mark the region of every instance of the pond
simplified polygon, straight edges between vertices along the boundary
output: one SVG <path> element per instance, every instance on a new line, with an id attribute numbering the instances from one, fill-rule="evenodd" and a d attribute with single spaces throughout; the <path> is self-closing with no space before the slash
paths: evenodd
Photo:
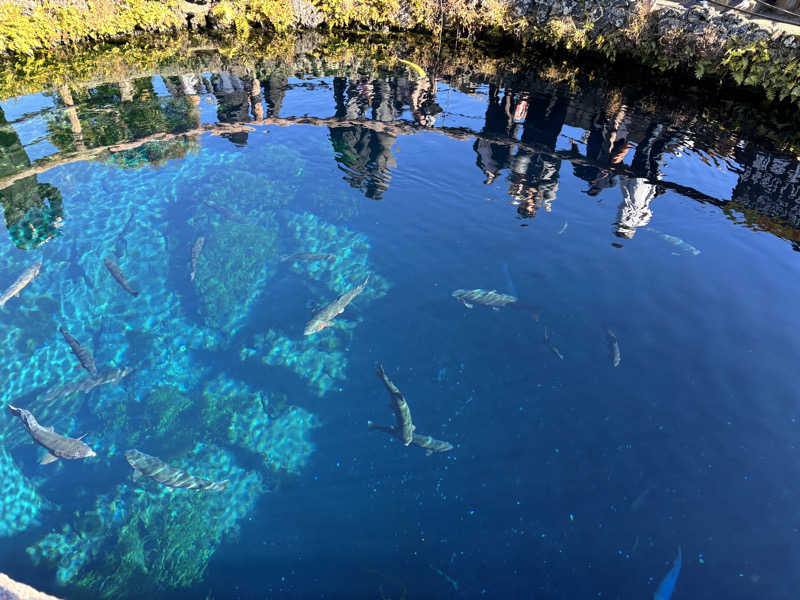
<path id="1" fill-rule="evenodd" d="M 389 62 L 367 55 L 336 63 L 312 54 L 247 64 L 204 47 L 195 60 L 113 80 L 104 73 L 2 101 L 0 196 L 5 218 L 0 249 L 0 332 L 3 415 L 0 421 L 0 565 L 11 576 L 64 598 L 157 598 L 793 598 L 797 587 L 798 492 L 796 367 L 800 166 L 781 123 L 765 122 L 759 108 L 702 94 L 674 96 L 666 89 L 557 62 L 469 69 L 454 52 L 439 63 Z M 67 448 L 84 458 L 39 462 Z"/>

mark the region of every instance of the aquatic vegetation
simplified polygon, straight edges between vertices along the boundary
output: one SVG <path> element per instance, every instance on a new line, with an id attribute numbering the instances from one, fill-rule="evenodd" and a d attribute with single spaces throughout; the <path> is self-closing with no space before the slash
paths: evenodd
<path id="1" fill-rule="evenodd" d="M 249 316 L 249 312 L 269 279 L 278 260 L 277 223 L 261 226 L 228 221 L 215 226 L 205 235 L 206 239 L 203 254 L 198 263 L 195 282 L 205 322 L 231 336 L 243 325 Z"/>
<path id="2" fill-rule="evenodd" d="M 0 538 L 9 536 L 26 529 L 34 524 L 38 524 L 37 517 L 45 503 L 29 480 L 23 474 L 4 447 L 0 437 L 0 472 L 2 476 L 0 480 Z"/>
<path id="3" fill-rule="evenodd" d="M 225 494 L 169 488 L 145 479 L 133 484 L 119 484 L 112 493 L 98 497 L 93 510 L 77 514 L 73 523 L 65 525 L 60 532 L 53 532 L 27 550 L 36 563 L 54 563 L 58 565 L 58 580 L 98 593 L 104 598 L 137 598 L 148 592 L 188 586 L 200 580 L 210 559 L 221 541 L 237 533 L 240 521 L 248 515 L 263 490 L 260 475 L 245 471 L 234 463 L 228 453 L 215 446 L 198 444 L 180 460 L 171 461 L 178 467 L 201 471 L 215 479 L 229 479 Z"/>

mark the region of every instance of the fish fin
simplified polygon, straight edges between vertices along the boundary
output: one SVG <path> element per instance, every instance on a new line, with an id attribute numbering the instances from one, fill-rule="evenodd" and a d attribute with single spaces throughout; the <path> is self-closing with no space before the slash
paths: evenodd
<path id="1" fill-rule="evenodd" d="M 425 453 L 426 456 L 431 456 L 433 453 L 433 451 L 429 449 L 427 449 Z"/>
<path id="2" fill-rule="evenodd" d="M 43 457 L 40 462 L 41 465 L 44 465 L 49 464 L 58 460 L 58 457 L 54 455 L 49 452 L 47 452 Z"/>
<path id="3" fill-rule="evenodd" d="M 84 434 L 77 438 L 75 438 L 79 441 L 83 440 L 88 434 Z"/>
<path id="4" fill-rule="evenodd" d="M 464 306 L 469 309 L 471 309 L 475 306 L 472 304 L 467 302 L 463 302 Z"/>
<path id="5" fill-rule="evenodd" d="M 494 306 L 493 308 L 492 306 L 492 310 L 494 311 L 498 311 L 500 310 L 499 307 Z"/>
<path id="6" fill-rule="evenodd" d="M 138 481 L 142 476 L 142 472 L 137 469 L 134 469 L 133 475 L 132 477 L 134 482 Z"/>
<path id="7" fill-rule="evenodd" d="M 50 432 L 54 432 L 54 426 L 48 426 L 50 427 L 45 427 L 44 429 Z"/>

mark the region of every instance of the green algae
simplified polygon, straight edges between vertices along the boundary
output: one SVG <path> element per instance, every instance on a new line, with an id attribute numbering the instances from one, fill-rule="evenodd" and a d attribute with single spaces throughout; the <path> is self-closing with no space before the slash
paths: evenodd
<path id="1" fill-rule="evenodd" d="M 278 228 L 273 219 L 264 225 L 226 221 L 214 226 L 207 235 L 203 253 L 198 265 L 195 282 L 202 313 L 206 324 L 230 334 L 246 320 L 250 308 L 266 283 L 272 267 L 278 262 Z"/>

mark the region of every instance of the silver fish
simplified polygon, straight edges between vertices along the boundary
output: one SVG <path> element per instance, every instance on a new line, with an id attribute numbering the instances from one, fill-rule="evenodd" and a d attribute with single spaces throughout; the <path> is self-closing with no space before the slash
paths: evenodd
<path id="1" fill-rule="evenodd" d="M 42 398 L 46 402 L 51 402 L 60 397 L 65 397 L 78 392 L 88 393 L 96 387 L 110 383 L 119 384 L 122 379 L 131 373 L 133 369 L 129 367 L 112 370 L 98 373 L 98 377 L 85 377 L 77 381 L 52 387 L 47 390 Z"/>
<path id="2" fill-rule="evenodd" d="M 40 271 L 42 264 L 41 262 L 37 261 L 25 269 L 20 275 L 0 296 L 0 308 L 4 306 L 8 300 L 15 296 L 35 278 Z"/>
<path id="3" fill-rule="evenodd" d="M 462 289 L 458 289 L 452 292 L 452 296 L 468 308 L 473 308 L 474 304 L 481 304 L 495 308 L 499 308 L 518 301 L 516 297 L 506 294 L 499 293 L 495 290 L 486 290 L 478 288 L 470 290 Z"/>
<path id="4" fill-rule="evenodd" d="M 395 412 L 396 425 L 395 429 L 399 433 L 399 437 L 405 446 L 411 445 L 415 428 L 412 422 L 409 407 L 403 395 L 400 391 L 388 378 L 385 373 L 381 364 L 377 364 L 377 374 L 382 380 L 390 396 L 390 407 Z"/>
<path id="5" fill-rule="evenodd" d="M 412 438 L 411 445 L 417 446 L 425 449 L 427 456 L 437 453 L 444 453 L 452 450 L 454 446 L 448 442 L 436 439 L 431 436 L 418 434 L 415 433 Z M 368 420 L 368 429 L 382 431 L 387 433 L 402 440 L 400 432 L 394 427 L 384 426 L 376 424 Z"/>
<path id="6" fill-rule="evenodd" d="M 551 351 L 561 360 L 564 360 L 564 355 L 560 352 L 559 348 L 554 345 L 551 344 L 550 347 Z"/>
<path id="7" fill-rule="evenodd" d="M 74 338 L 63 326 L 59 325 L 59 330 L 69 345 L 72 351 L 78 359 L 81 364 L 92 376 L 94 378 L 98 378 L 98 373 L 94 359 L 91 353 Z"/>
<path id="8" fill-rule="evenodd" d="M 156 457 L 144 453 L 134 449 L 125 451 L 126 460 L 134 470 L 134 480 L 138 480 L 143 474 L 168 487 L 179 488 L 218 491 L 224 491 L 228 484 L 228 480 L 217 482 L 193 476 L 182 470 L 171 466 Z"/>
<path id="9" fill-rule="evenodd" d="M 320 253 L 300 252 L 298 253 L 282 255 L 279 260 L 282 262 L 298 260 L 309 261 L 328 261 L 337 259 L 336 255 L 327 253 Z"/>
<path id="10" fill-rule="evenodd" d="M 133 289 L 128 282 L 118 265 L 114 261 L 109 258 L 104 258 L 104 264 L 114 278 L 125 291 L 136 297 L 139 293 L 139 291 Z"/>
<path id="11" fill-rule="evenodd" d="M 610 356 L 613 367 L 617 367 L 621 361 L 621 355 L 619 345 L 617 338 L 614 333 L 610 329 L 606 329 L 607 341 L 608 339 Z"/>
<path id="12" fill-rule="evenodd" d="M 190 271 L 190 280 L 194 281 L 196 273 L 196 269 L 205 243 L 205 239 L 202 235 L 195 240 L 192 246 L 191 250 Z"/>
<path id="13" fill-rule="evenodd" d="M 369 280 L 369 275 L 363 283 L 349 290 L 313 315 L 311 320 L 307 323 L 304 329 L 304 335 L 310 335 L 319 331 L 331 325 L 334 318 L 343 312 L 346 306 L 358 295 L 364 290 Z"/>
<path id="14" fill-rule="evenodd" d="M 76 439 L 55 433 L 53 427 L 43 427 L 28 410 L 15 407 L 9 404 L 8 409 L 15 415 L 19 417 L 24 427 L 34 441 L 48 451 L 41 460 L 39 464 L 48 464 L 61 458 L 68 459 L 80 459 L 97 455 L 89 446 L 82 441 L 85 435 Z"/>

